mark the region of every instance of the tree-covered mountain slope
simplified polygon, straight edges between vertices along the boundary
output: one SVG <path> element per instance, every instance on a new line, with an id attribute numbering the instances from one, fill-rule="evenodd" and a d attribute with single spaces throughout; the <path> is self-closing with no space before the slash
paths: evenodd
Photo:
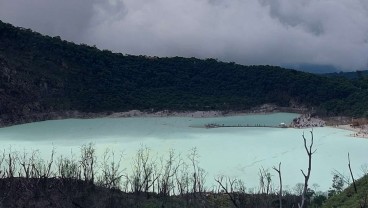
<path id="1" fill-rule="evenodd" d="M 62 40 L 58 37 L 45 36 L 27 29 L 15 27 L 0 21 L 0 123 L 11 123 L 27 116 L 74 110 L 82 112 L 103 112 L 122 111 L 134 109 L 145 110 L 210 110 L 214 109 L 223 110 L 238 110 L 245 109 L 266 103 L 271 103 L 281 106 L 289 106 L 291 102 L 313 107 L 321 113 L 361 116 L 368 116 L 368 78 L 363 76 L 355 80 L 350 80 L 343 77 L 326 77 L 273 66 L 244 66 L 233 63 L 225 63 L 212 59 L 201 60 L 194 58 L 183 58 L 179 57 L 167 58 L 125 55 L 97 49 L 83 44 L 79 45 Z"/>

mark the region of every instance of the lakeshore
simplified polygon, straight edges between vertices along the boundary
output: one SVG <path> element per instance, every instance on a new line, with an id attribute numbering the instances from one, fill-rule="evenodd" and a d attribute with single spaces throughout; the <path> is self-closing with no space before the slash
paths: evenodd
<path id="1" fill-rule="evenodd" d="M 0 119 L 0 128 L 16 125 L 51 120 L 76 119 L 116 118 L 131 118 L 170 117 L 206 118 L 216 118 L 237 116 L 260 115 L 269 115 L 275 113 L 294 113 L 298 114 L 292 122 L 288 123 L 280 123 L 271 125 L 267 125 L 263 123 L 256 123 L 251 125 L 243 124 L 235 124 L 227 125 L 219 123 L 210 123 L 199 126 L 190 126 L 193 127 L 206 128 L 229 127 L 257 127 L 280 128 L 295 128 L 300 129 L 322 127 L 326 126 L 351 131 L 350 137 L 364 138 L 368 138 L 368 125 L 354 126 L 352 124 L 352 119 L 348 117 L 325 117 L 321 118 L 313 116 L 309 113 L 307 108 L 301 107 L 280 107 L 269 103 L 246 110 L 229 110 L 189 111 L 180 111 L 170 110 L 154 111 L 153 109 L 144 111 L 138 110 L 132 110 L 121 112 L 112 112 L 88 113 L 77 111 L 54 112 L 42 113 L 33 115 L 32 113 L 26 117 L 10 122 L 5 122 Z"/>
<path id="2" fill-rule="evenodd" d="M 360 127 L 355 127 L 350 124 L 346 125 L 340 125 L 330 126 L 339 129 L 347 130 L 352 132 L 354 132 L 348 135 L 351 137 L 364 138 L 368 139 L 368 125 L 358 126 Z"/>
<path id="3" fill-rule="evenodd" d="M 131 170 L 137 150 L 143 147 L 150 148 L 152 156 L 159 158 L 166 156 L 173 148 L 180 157 L 186 158 L 190 150 L 194 148 L 198 150 L 200 165 L 207 173 L 209 178 L 215 178 L 221 175 L 240 178 L 244 180 L 249 188 L 257 187 L 259 168 L 269 168 L 281 162 L 285 168 L 285 184 L 291 188 L 303 179 L 299 169 L 305 168 L 305 151 L 302 138 L 303 132 L 308 138 L 311 128 L 266 128 L 260 127 L 238 128 L 190 128 L 191 125 L 199 126 L 210 123 L 222 123 L 226 125 L 247 124 L 257 124 L 276 125 L 281 122 L 290 123 L 299 114 L 281 113 L 254 114 L 254 115 L 201 118 L 183 117 L 145 117 L 74 119 L 53 120 L 13 126 L 0 129 L 0 137 L 1 145 L 5 148 L 12 147 L 10 151 L 19 152 L 26 150 L 29 155 L 34 150 L 38 150 L 41 159 L 48 160 L 51 149 L 56 148 L 55 159 L 61 154 L 68 154 L 68 152 L 78 155 L 81 146 L 91 142 L 95 144 L 97 157 L 102 159 L 106 149 L 115 150 L 116 153 L 123 152 L 124 156 L 122 167 L 127 170 Z M 343 172 L 346 168 L 344 164 L 335 163 L 345 159 L 347 151 L 352 153 L 351 158 L 356 164 L 354 171 L 359 173 L 359 166 L 365 164 L 367 140 L 363 139 L 351 139 L 347 135 L 352 132 L 334 128 L 324 127 L 313 129 L 315 140 L 314 144 L 317 151 L 314 161 L 314 168 L 319 170 L 319 174 L 312 175 L 311 183 L 318 183 L 322 190 L 327 190 L 330 185 L 331 171 L 336 170 Z M 208 188 L 212 187 L 213 183 L 207 183 Z"/>
<path id="4" fill-rule="evenodd" d="M 51 120 L 74 119 L 83 119 L 106 118 L 116 118 L 139 117 L 181 117 L 204 118 L 236 116 L 247 115 L 263 115 L 280 112 L 284 112 L 302 114 L 308 111 L 307 109 L 302 107 L 281 107 L 270 104 L 265 104 L 263 105 L 244 110 L 171 110 L 157 110 L 153 109 L 147 110 L 142 110 L 134 109 L 126 111 L 114 112 L 82 112 L 77 110 L 65 111 L 52 111 L 33 113 L 29 113 L 21 116 L 7 115 L 0 115 L 0 128 L 5 127 L 22 124 L 43 121 Z"/>

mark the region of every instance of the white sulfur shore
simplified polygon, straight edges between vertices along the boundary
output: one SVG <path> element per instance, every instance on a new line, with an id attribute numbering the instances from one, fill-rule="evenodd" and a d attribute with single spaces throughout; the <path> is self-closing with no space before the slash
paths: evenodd
<path id="1" fill-rule="evenodd" d="M 145 112 L 138 110 L 129 110 L 131 111 L 113 113 L 105 117 L 112 118 L 137 117 L 185 117 L 202 118 L 221 117 L 239 115 L 255 115 L 272 113 L 272 111 L 228 111 L 186 111 L 180 112 L 167 110 L 155 112 Z M 326 126 L 326 122 L 319 118 L 312 117 L 308 114 L 304 114 L 294 120 L 290 127 L 297 128 L 305 128 L 322 127 Z M 353 127 L 350 125 L 335 125 L 330 127 L 347 130 L 354 132 L 348 135 L 354 137 L 364 138 L 368 138 L 368 125 L 360 127 Z"/>
<path id="2" fill-rule="evenodd" d="M 110 118 L 131 117 L 186 117 L 201 118 L 222 117 L 228 116 L 243 115 L 257 115 L 273 113 L 273 112 L 258 112 L 248 111 L 250 112 L 242 111 L 189 111 L 183 111 L 183 112 L 164 110 L 165 111 L 151 112 L 153 113 L 147 112 L 143 112 L 139 110 L 129 110 L 131 111 L 123 112 L 119 112 L 113 113 L 105 117 Z M 279 111 L 274 111 L 274 112 L 278 112 Z"/>
<path id="3" fill-rule="evenodd" d="M 367 138 L 368 140 L 368 125 L 364 125 L 359 127 L 354 127 L 351 125 L 338 125 L 334 126 L 331 126 L 340 129 L 348 130 L 354 132 L 348 136 L 362 138 Z"/>
<path id="4" fill-rule="evenodd" d="M 125 112 L 120 112 L 112 113 L 106 117 L 112 118 L 127 117 L 186 117 L 201 118 L 222 117 L 226 116 L 247 115 L 256 115 L 273 113 L 280 112 L 291 112 L 298 113 L 304 109 L 300 108 L 280 108 L 274 105 L 270 104 L 265 104 L 260 106 L 253 108 L 249 110 L 239 111 L 216 111 L 212 110 L 208 111 L 176 111 L 166 110 L 155 112 L 154 111 L 150 112 L 145 112 L 138 110 L 132 110 Z"/>
<path id="5" fill-rule="evenodd" d="M 174 116 L 181 117 L 192 117 L 199 118 L 216 117 L 225 116 L 224 112 L 218 111 L 195 111 L 181 112 L 169 111 L 167 110 L 149 113 L 150 112 L 144 112 L 137 110 L 130 110 L 132 111 L 122 112 L 117 112 L 107 116 L 109 118 L 130 117 L 176 117 Z"/>

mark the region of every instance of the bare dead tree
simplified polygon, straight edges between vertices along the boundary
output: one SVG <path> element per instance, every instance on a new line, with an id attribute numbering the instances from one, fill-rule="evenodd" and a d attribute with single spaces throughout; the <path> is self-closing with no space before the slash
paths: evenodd
<path id="1" fill-rule="evenodd" d="M 191 182 L 192 188 L 191 192 L 192 192 L 195 197 L 198 192 L 200 195 L 204 192 L 205 188 L 204 186 L 206 175 L 206 171 L 205 173 L 204 169 L 199 166 L 199 155 L 197 149 L 198 148 L 192 148 L 188 156 L 189 159 L 193 169 Z"/>
<path id="2" fill-rule="evenodd" d="M 147 181 L 146 186 L 146 192 L 147 194 L 151 187 L 151 191 L 154 192 L 155 192 L 155 185 L 159 184 L 158 183 L 158 181 L 162 174 L 162 167 L 161 169 L 157 163 L 156 162 L 156 158 L 153 162 L 152 160 L 150 166 L 152 170 L 151 177 L 151 179 Z M 148 197 L 149 197 L 148 193 L 147 196 Z"/>
<path id="3" fill-rule="evenodd" d="M 201 195 L 206 191 L 204 184 L 205 184 L 205 180 L 207 175 L 206 171 L 202 168 L 198 166 L 197 167 L 197 188 L 198 188 L 197 192 Z"/>
<path id="4" fill-rule="evenodd" d="M 219 185 L 225 193 L 228 196 L 235 207 L 239 207 L 238 203 L 236 199 L 233 194 L 233 184 L 234 184 L 236 179 L 231 180 L 230 178 L 225 178 L 225 181 L 222 180 L 224 180 L 224 176 L 220 176 L 219 178 L 215 179 L 215 180 Z M 229 191 L 228 187 L 228 183 L 230 186 L 230 191 Z"/>
<path id="5" fill-rule="evenodd" d="M 336 175 L 342 179 L 343 183 L 349 185 L 351 184 L 350 177 L 349 175 L 345 175 L 345 174 L 338 172 L 340 171 L 334 170 L 332 172 L 333 175 Z"/>
<path id="6" fill-rule="evenodd" d="M 313 136 L 313 131 L 310 131 L 311 137 L 311 141 L 309 147 L 307 144 L 307 140 L 304 135 L 304 132 L 302 136 L 304 141 L 304 145 L 306 152 L 308 156 L 308 168 L 307 173 L 306 175 L 302 169 L 301 171 L 304 177 L 304 187 L 302 195 L 302 199 L 301 203 L 297 203 L 299 208 L 303 208 L 305 204 L 307 191 L 308 189 L 308 183 L 310 176 L 312 165 L 312 156 L 316 151 L 317 150 L 312 150 L 313 146 L 314 139 Z"/>
<path id="7" fill-rule="evenodd" d="M 174 187 L 174 177 L 176 174 L 176 173 L 180 166 L 180 163 L 176 163 L 176 158 L 173 150 L 170 150 L 169 155 L 165 162 L 163 164 L 163 170 L 160 182 L 160 186 L 159 193 L 163 196 L 169 196 Z"/>
<path id="8" fill-rule="evenodd" d="M 142 175 L 143 179 L 142 182 L 143 190 L 147 195 L 147 199 L 149 196 L 149 194 L 148 194 L 151 188 L 153 189 L 152 191 L 154 192 L 154 185 L 155 183 L 161 175 L 161 171 L 157 168 L 156 160 L 154 160 L 150 157 L 150 153 L 148 148 L 145 149 L 145 153 L 146 154 L 142 155 L 142 171 L 143 171 Z"/>
<path id="9" fill-rule="evenodd" d="M 5 160 L 6 165 L 5 163 L 4 169 L 2 171 L 0 170 L 2 180 L 4 178 L 9 178 L 11 171 L 8 171 L 7 168 L 12 167 L 13 169 L 14 165 L 12 165 L 12 161 L 14 161 L 15 157 L 11 156 L 12 152 L 8 154 L 8 156 L 6 155 L 6 151 L 4 150 L 2 155 L 0 157 L 0 168 L 3 168 L 3 166 L 2 166 Z M 3 193 L 1 194 L 0 199 L 0 205 L 2 205 L 2 202 L 7 198 L 8 198 L 11 192 L 12 188 L 12 181 L 10 181 L 10 189 L 9 187 L 8 191 L 2 190 Z"/>
<path id="10" fill-rule="evenodd" d="M 277 169 L 274 165 L 273 169 L 278 173 L 279 177 L 279 182 L 280 186 L 279 191 L 279 207 L 282 208 L 282 182 L 281 167 L 281 162 L 280 162 L 278 167 Z"/>
<path id="11" fill-rule="evenodd" d="M 81 160 L 80 162 L 82 169 L 85 181 L 90 183 L 94 183 L 95 171 L 96 162 L 95 164 L 96 159 L 96 155 L 94 145 L 91 143 L 87 144 L 89 145 L 83 145 L 81 148 Z"/>
<path id="12" fill-rule="evenodd" d="M 186 200 L 187 207 L 190 207 L 190 203 L 191 201 L 190 199 L 191 195 L 189 194 L 192 188 L 191 181 L 190 165 L 189 165 L 185 162 L 181 162 L 180 166 L 178 170 L 175 175 L 175 178 L 178 194 Z"/>
<path id="13" fill-rule="evenodd" d="M 293 188 L 293 194 L 296 195 L 301 196 L 303 193 L 304 187 L 304 183 L 297 183 Z"/>
<path id="14" fill-rule="evenodd" d="M 6 173 L 6 170 L 2 170 L 2 166 L 6 157 L 5 149 L 0 156 L 0 178 L 4 178 Z"/>
<path id="15" fill-rule="evenodd" d="M 111 189 L 111 188 L 118 189 L 120 188 L 121 178 L 125 175 L 121 174 L 124 172 L 123 171 L 120 167 L 123 156 L 121 153 L 120 155 L 117 161 L 116 162 L 115 152 L 112 150 L 106 149 L 103 158 L 102 165 L 101 163 L 102 169 L 101 174 L 99 178 L 98 179 L 98 184 L 104 187 Z"/>
<path id="16" fill-rule="evenodd" d="M 7 164 L 6 176 L 8 178 L 13 178 L 15 173 L 16 167 L 16 161 L 18 157 L 18 156 L 17 152 L 12 152 L 10 149 L 10 153 L 9 151 L 7 158 L 5 158 L 5 161 Z"/>
<path id="17" fill-rule="evenodd" d="M 237 207 L 243 207 L 245 202 L 245 186 L 243 181 L 239 179 L 232 179 L 228 177 L 221 176 L 217 178 L 215 178 L 215 180 L 219 185 L 221 188 L 230 199 L 230 200 L 236 208 Z"/>
<path id="18" fill-rule="evenodd" d="M 28 154 L 24 151 L 22 158 L 19 158 L 19 163 L 21 166 L 22 167 L 19 174 L 27 179 L 36 177 L 35 176 L 35 174 L 33 170 L 33 164 L 35 163 L 35 159 L 37 156 L 38 151 L 33 151 L 29 157 L 28 158 Z"/>
<path id="19" fill-rule="evenodd" d="M 182 163 L 181 167 L 180 165 L 180 170 L 178 171 L 177 172 L 175 176 L 176 180 L 177 188 L 181 196 L 184 196 L 184 194 L 188 194 L 189 192 L 189 184 L 190 178 L 188 170 L 189 166 L 185 163 Z"/>
<path id="20" fill-rule="evenodd" d="M 257 195 L 256 194 L 256 198 L 259 198 L 264 205 L 264 206 L 268 207 L 270 204 L 271 202 L 269 193 L 270 194 L 272 191 L 272 176 L 268 169 L 261 167 L 259 170 L 259 191 Z"/>
<path id="21" fill-rule="evenodd" d="M 259 178 L 259 189 L 258 194 L 263 194 L 265 191 L 265 183 L 263 174 L 262 169 L 259 169 L 259 174 L 258 172 Z"/>
<path id="22" fill-rule="evenodd" d="M 195 195 L 197 191 L 197 172 L 198 156 L 197 149 L 195 148 L 193 148 L 190 153 L 189 156 L 188 156 L 192 164 L 193 171 L 192 178 L 193 182 L 192 180 L 192 193 Z"/>
<path id="23" fill-rule="evenodd" d="M 270 192 L 271 188 L 272 176 L 268 170 L 269 169 L 264 169 L 263 167 L 259 169 L 259 174 L 260 192 L 262 194 L 266 194 L 267 196 Z"/>
<path id="24" fill-rule="evenodd" d="M 348 152 L 348 165 L 350 173 L 352 178 L 354 190 L 355 190 L 355 193 L 357 193 L 357 189 L 355 181 L 351 168 L 350 158 L 350 154 Z"/>
<path id="25" fill-rule="evenodd" d="M 39 159 L 38 164 L 38 169 L 39 177 L 42 178 L 49 178 L 51 176 L 52 172 L 52 165 L 54 160 L 55 148 L 53 148 L 50 156 L 50 160 L 48 161 L 44 161 L 41 159 Z"/>
<path id="26" fill-rule="evenodd" d="M 129 178 L 129 176 L 127 177 L 129 181 L 131 189 L 131 191 L 137 194 L 144 192 L 148 195 L 146 196 L 149 197 L 148 192 L 149 192 L 151 188 L 154 193 L 155 189 L 155 184 L 161 175 L 161 172 L 157 167 L 156 161 L 151 158 L 150 153 L 150 149 L 146 147 L 141 147 L 137 152 L 135 160 L 134 158 L 133 168 L 133 172 Z M 158 182 L 157 185 L 159 185 Z"/>
<path id="27" fill-rule="evenodd" d="M 355 180 L 353 174 L 351 167 L 350 159 L 350 155 L 348 152 L 348 165 L 351 177 L 352 177 L 353 185 L 355 193 L 358 194 L 358 190 L 357 189 Z M 365 200 L 360 201 L 359 204 L 360 202 L 360 207 L 363 208 L 365 208 L 367 205 L 367 194 L 364 199 Z"/>
<path id="28" fill-rule="evenodd" d="M 140 191 L 147 191 L 148 193 L 149 185 L 148 186 L 149 182 L 153 170 L 150 163 L 149 164 L 150 156 L 150 151 L 146 146 L 146 148 L 138 150 L 138 157 L 140 157 L 136 159 L 140 160 L 138 164 L 141 165 L 140 170 L 142 171 L 141 175 L 142 175 L 140 187 L 139 186 Z"/>
<path id="29" fill-rule="evenodd" d="M 56 164 L 58 169 L 57 170 L 58 177 L 59 177 L 62 179 L 74 179 L 81 180 L 81 167 L 79 164 L 73 157 L 69 159 L 70 158 L 65 158 L 61 156 L 60 156 L 57 161 Z"/>
<path id="30" fill-rule="evenodd" d="M 138 150 L 137 153 L 136 157 L 133 162 L 133 171 L 130 177 L 128 177 L 129 182 L 130 184 L 131 192 L 135 193 L 136 194 L 140 194 L 140 193 L 142 190 L 143 185 L 142 184 L 142 162 L 144 159 L 144 149 L 142 148 Z"/>

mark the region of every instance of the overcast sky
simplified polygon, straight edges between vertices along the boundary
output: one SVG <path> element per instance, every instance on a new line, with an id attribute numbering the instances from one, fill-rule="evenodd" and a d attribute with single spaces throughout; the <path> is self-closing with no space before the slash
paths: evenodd
<path id="1" fill-rule="evenodd" d="M 0 0 L 0 20 L 9 23 L 53 36 L 60 36 L 64 39 L 78 43 L 85 43 L 125 54 L 160 56 L 179 56 L 205 58 L 216 58 L 223 61 L 232 61 L 242 64 L 266 64 L 279 65 L 305 63 L 314 64 L 333 65 L 343 70 L 368 69 L 368 0 Z"/>

